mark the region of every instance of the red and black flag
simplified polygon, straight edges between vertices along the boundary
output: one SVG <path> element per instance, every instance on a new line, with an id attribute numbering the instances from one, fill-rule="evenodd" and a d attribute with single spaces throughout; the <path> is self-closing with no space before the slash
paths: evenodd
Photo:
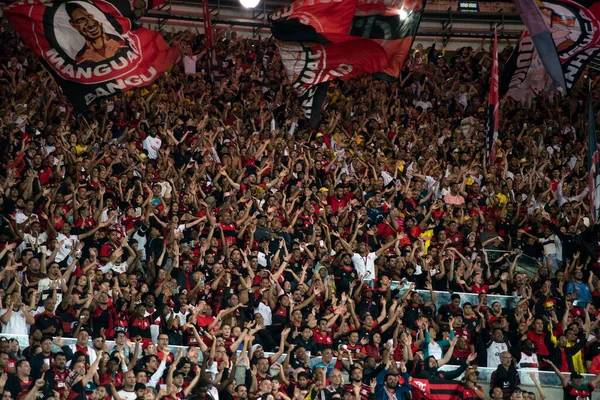
<path id="1" fill-rule="evenodd" d="M 5 9 L 5 16 L 24 41 L 40 58 L 71 102 L 76 113 L 84 112 L 92 104 L 135 87 L 145 86 L 151 83 L 170 67 L 179 58 L 179 50 L 168 46 L 159 33 L 140 27 L 135 23 L 136 13 L 135 5 L 125 0 L 64 1 L 26 0 L 13 3 Z"/>
<path id="2" fill-rule="evenodd" d="M 488 117 L 486 143 L 486 154 L 489 166 L 490 165 L 494 164 L 496 155 L 496 145 L 498 137 L 499 121 L 499 88 L 498 59 L 497 36 L 495 29 L 492 53 L 493 58 L 490 82 L 490 88 L 488 104 Z"/>
<path id="3" fill-rule="evenodd" d="M 599 220 L 598 215 L 600 207 L 600 156 L 596 136 L 596 132 L 595 115 L 592 100 L 592 93 L 591 80 L 589 86 L 589 99 L 588 122 L 588 162 L 589 174 L 588 179 L 590 198 L 590 209 L 592 217 L 594 223 L 598 223 Z"/>
<path id="4" fill-rule="evenodd" d="M 294 91 L 299 98 L 305 116 L 313 128 L 317 128 L 324 99 L 327 93 L 328 82 L 337 78 L 345 80 L 366 73 L 372 73 L 378 71 L 386 65 L 385 52 L 381 47 L 367 40 L 354 39 L 328 45 L 312 42 L 278 42 L 279 51 L 286 73 L 292 84 Z M 350 58 L 348 54 L 354 54 Z"/>
<path id="5" fill-rule="evenodd" d="M 424 8 L 425 0 L 407 0 L 401 3 L 374 0 L 369 2 L 361 2 L 354 0 L 321 1 L 309 2 L 302 0 L 296 0 L 270 16 L 273 36 L 279 41 L 280 54 L 288 76 L 301 102 L 305 115 L 313 128 L 317 127 L 329 81 L 338 78 L 344 80 L 365 73 L 371 74 L 380 73 L 387 78 L 397 79 L 408 54 Z M 316 53 L 320 55 L 312 60 Z"/>
<path id="6" fill-rule="evenodd" d="M 271 24 L 271 32 L 276 39 L 281 41 L 312 42 L 327 44 L 343 40 L 347 38 L 359 0 L 346 0 L 326 2 L 317 1 L 309 2 L 302 0 L 297 0 L 272 13 L 269 17 Z"/>
<path id="7" fill-rule="evenodd" d="M 412 400 L 463 400 L 463 393 L 465 389 L 459 382 L 449 381 L 441 381 L 431 382 L 426 379 L 418 379 L 412 378 L 410 382 L 412 386 Z"/>
<path id="8" fill-rule="evenodd" d="M 211 17 L 209 6 L 209 0 L 203 0 L 203 16 L 204 30 L 207 48 L 211 49 L 215 47 L 213 32 Z"/>
<path id="9" fill-rule="evenodd" d="M 384 48 L 387 54 L 388 62 L 388 67 L 376 74 L 377 77 L 388 81 L 397 81 L 406 59 L 409 54 L 425 8 L 426 0 L 401 0 L 397 1 L 379 0 L 363 1 L 358 5 L 352 24 L 350 35 L 370 39 Z"/>

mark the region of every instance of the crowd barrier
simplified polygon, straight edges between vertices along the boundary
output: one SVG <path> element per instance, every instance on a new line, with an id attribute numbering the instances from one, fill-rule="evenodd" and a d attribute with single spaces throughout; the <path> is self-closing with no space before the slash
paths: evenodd
<path id="1" fill-rule="evenodd" d="M 513 296 L 491 295 L 487 295 L 487 303 L 490 307 L 494 302 L 498 301 L 503 308 L 514 308 L 519 301 L 519 297 Z M 434 291 L 436 299 L 435 305 L 438 310 L 441 305 L 450 303 L 452 293 L 445 291 Z M 461 307 L 464 303 L 468 302 L 475 306 L 479 303 L 478 296 L 477 294 L 467 293 L 463 293 L 459 293 L 461 302 Z M 392 281 L 392 291 L 399 288 L 400 296 L 409 289 L 409 285 L 396 281 Z M 427 290 L 416 290 L 416 292 L 420 294 L 424 301 L 427 302 L 431 300 L 431 293 Z"/>
<path id="2" fill-rule="evenodd" d="M 537 371 L 535 373 L 539 382 L 544 386 L 557 387 L 561 385 L 557 376 L 553 372 Z M 491 376 L 495 369 L 480 367 L 477 369 L 479 373 L 478 381 L 482 383 L 490 383 Z M 29 337 L 25 335 L 5 334 L 0 334 L 0 337 L 13 338 L 18 340 L 21 350 L 29 346 Z M 534 385 L 530 375 L 531 370 L 522 369 L 518 371 L 523 385 Z M 236 373 L 236 380 L 243 383 L 245 374 L 245 366 L 238 366 Z M 321 356 L 310 358 L 309 367 L 312 368 L 321 362 Z M 185 352 L 187 347 L 181 346 L 169 346 L 170 350 L 176 355 L 180 348 Z M 71 338 L 62 338 L 63 345 L 70 345 L 75 343 L 77 339 Z M 449 371 L 458 368 L 458 366 L 451 365 L 447 365 L 440 368 L 444 371 Z M 595 375 L 587 374 L 583 374 L 586 382 L 591 381 Z M 106 341 L 106 346 L 109 351 L 114 345 L 114 341 Z M 277 361 L 281 364 L 287 356 L 284 353 Z M 202 363 L 202 353 L 199 351 L 198 362 Z M 345 381 L 348 381 L 347 374 L 343 371 Z M 268 357 L 274 353 L 264 353 Z M 564 375 L 569 381 L 569 374 Z M 276 373 L 277 370 L 273 370 L 272 373 Z M 335 363 L 335 357 L 332 362 Z M 52 349 L 57 351 L 59 349 Z M 91 345 L 91 341 L 88 343 Z"/>

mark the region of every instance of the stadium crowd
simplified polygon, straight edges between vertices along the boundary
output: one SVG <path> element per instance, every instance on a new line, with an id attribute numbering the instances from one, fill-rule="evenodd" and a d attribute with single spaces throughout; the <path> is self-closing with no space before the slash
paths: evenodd
<path id="1" fill-rule="evenodd" d="M 180 63 L 149 87 L 133 90 L 92 107 L 84 116 L 76 116 L 54 81 L 13 32 L 0 32 L 0 212 L 2 216 L 0 232 L 0 387 L 3 399 L 162 399 L 365 400 L 404 399 L 413 378 L 436 382 L 459 378 L 462 399 L 540 399 L 545 395 L 521 390 L 517 369 L 530 371 L 535 384 L 537 370 L 557 371 L 568 399 L 586 398 L 600 379 L 583 384 L 581 373 L 600 373 L 600 281 L 597 275 L 597 227 L 592 221 L 588 204 L 584 83 L 565 99 L 539 97 L 527 108 L 507 98 L 503 102 L 496 162 L 489 166 L 485 151 L 487 93 L 491 60 L 487 45 L 463 49 L 450 57 L 435 43 L 427 49 L 416 45 L 397 84 L 366 78 L 331 83 L 321 125 L 316 131 L 308 127 L 290 87 L 273 41 L 241 38 L 231 31 L 220 31 L 213 61 L 206 53 L 202 36 L 192 32 L 162 33 L 185 54 Z M 489 393 L 477 383 L 477 366 L 496 368 Z M 487 299 L 490 294 L 514 296 L 516 307 L 507 309 Z M 537 272 L 529 275 L 516 268 L 524 256 L 535 261 Z M 450 303 L 436 307 L 436 291 L 453 292 Z M 27 335 L 27 348 L 1 334 Z M 478 302 L 461 302 L 460 293 L 476 293 Z M 185 354 L 169 350 L 169 345 L 186 346 Z M 243 381 L 235 381 L 238 367 L 246 371 Z M 459 366 L 450 372 L 438 369 L 446 363 Z M 75 344 L 63 344 L 63 338 L 76 338 Z"/>

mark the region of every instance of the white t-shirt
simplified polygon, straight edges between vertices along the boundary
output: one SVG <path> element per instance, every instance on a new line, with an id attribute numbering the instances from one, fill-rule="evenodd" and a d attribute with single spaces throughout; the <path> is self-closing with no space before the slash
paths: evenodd
<path id="1" fill-rule="evenodd" d="M 40 246 L 46 243 L 48 239 L 48 236 L 46 232 L 41 232 L 36 238 L 29 233 L 24 233 L 22 243 L 18 247 L 16 251 L 19 256 L 22 251 L 29 247 L 30 249 L 35 245 Z"/>
<path id="2" fill-rule="evenodd" d="M 124 400 L 135 400 L 138 398 L 135 391 L 130 392 L 123 390 L 121 390 L 117 392 L 120 398 Z"/>
<path id="3" fill-rule="evenodd" d="M 51 282 L 53 282 L 49 277 L 42 279 L 38 282 L 38 290 L 43 292 L 45 291 L 49 291 Z M 55 282 L 58 284 L 57 289 L 57 296 L 56 303 L 54 312 L 58 307 L 62 300 L 62 283 L 60 279 L 56 279 Z M 44 300 L 51 295 L 46 294 L 42 293 L 42 300 Z"/>
<path id="4" fill-rule="evenodd" d="M 18 224 L 22 224 L 26 221 L 31 217 L 35 217 L 34 218 L 39 220 L 38 216 L 34 213 L 33 213 L 29 216 L 20 211 L 18 211 L 15 216 L 16 223 Z"/>
<path id="5" fill-rule="evenodd" d="M 265 326 L 269 326 L 272 325 L 272 311 L 270 307 L 266 305 L 261 301 L 255 311 L 255 314 L 260 313 L 263 317 Z"/>
<path id="6" fill-rule="evenodd" d="M 371 273 L 367 276 L 373 279 L 375 276 L 375 265 L 374 263 L 377 258 L 376 253 L 372 252 L 365 257 L 361 256 L 359 253 L 355 253 L 352 257 L 352 262 L 354 267 L 357 271 L 361 275 L 366 278 L 367 272 Z"/>
<path id="7" fill-rule="evenodd" d="M 521 352 L 521 358 L 517 364 L 517 367 L 521 370 L 533 371 L 537 371 L 539 366 L 538 359 L 538 358 L 535 352 L 530 355 L 525 354 L 527 353 Z M 521 364 L 531 364 L 534 366 L 528 367 L 522 367 Z"/>
<path id="8" fill-rule="evenodd" d="M 508 346 L 504 343 L 500 343 L 493 341 L 487 349 L 487 367 L 496 369 L 500 363 L 500 354 L 508 351 Z"/>
<path id="9" fill-rule="evenodd" d="M 428 344 L 428 352 L 429 356 L 434 356 L 436 360 L 440 360 L 443 358 L 443 354 L 442 349 L 438 343 L 434 341 L 434 342 Z"/>
<path id="10" fill-rule="evenodd" d="M 197 54 L 193 56 L 185 56 L 182 58 L 184 69 L 185 74 L 195 74 L 196 72 L 196 63 L 198 58 Z"/>
<path id="11" fill-rule="evenodd" d="M 106 273 L 111 269 L 116 272 L 120 274 L 125 273 L 129 268 L 129 264 L 125 261 L 120 263 L 114 264 L 116 263 L 109 262 L 102 267 L 98 268 L 104 273 Z"/>
<path id="12" fill-rule="evenodd" d="M 78 236 L 74 235 L 67 236 L 59 232 L 57 239 L 58 243 L 63 242 L 63 245 L 59 249 L 56 256 L 55 261 L 58 263 L 60 263 L 68 257 L 74 247 L 79 241 Z M 72 262 L 69 259 L 68 262 Z"/>
<path id="13" fill-rule="evenodd" d="M 183 233 L 186 229 L 186 225 L 184 224 L 180 224 L 174 231 L 175 234 L 183 234 Z"/>
<path id="14" fill-rule="evenodd" d="M 143 149 L 145 149 L 148 153 L 148 157 L 151 159 L 157 159 L 157 153 L 161 146 L 162 142 L 162 140 L 157 136 L 158 137 L 153 137 L 149 135 L 144 139 L 143 145 Z"/>
<path id="15" fill-rule="evenodd" d="M 2 332 L 20 335 L 29 335 L 29 325 L 27 324 L 24 311 L 21 309 L 17 311 L 13 310 L 12 314 L 7 324 L 1 323 L 2 327 Z M 5 314 L 9 309 L 2 309 L 0 312 L 0 316 Z"/>
<path id="16" fill-rule="evenodd" d="M 219 393 L 216 387 L 212 386 L 208 391 L 213 400 L 219 400 Z"/>

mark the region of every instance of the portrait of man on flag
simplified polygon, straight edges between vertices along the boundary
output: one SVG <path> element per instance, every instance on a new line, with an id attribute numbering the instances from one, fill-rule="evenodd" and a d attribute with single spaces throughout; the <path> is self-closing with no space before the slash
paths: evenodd
<path id="1" fill-rule="evenodd" d="M 70 25 L 84 38 L 85 42 L 84 46 L 77 54 L 75 60 L 78 64 L 89 62 L 100 62 L 117 56 L 119 52 L 125 52 L 129 47 L 126 41 L 120 36 L 106 32 L 102 23 L 90 12 L 78 2 L 70 2 L 65 4 L 66 11 L 69 17 Z"/>

